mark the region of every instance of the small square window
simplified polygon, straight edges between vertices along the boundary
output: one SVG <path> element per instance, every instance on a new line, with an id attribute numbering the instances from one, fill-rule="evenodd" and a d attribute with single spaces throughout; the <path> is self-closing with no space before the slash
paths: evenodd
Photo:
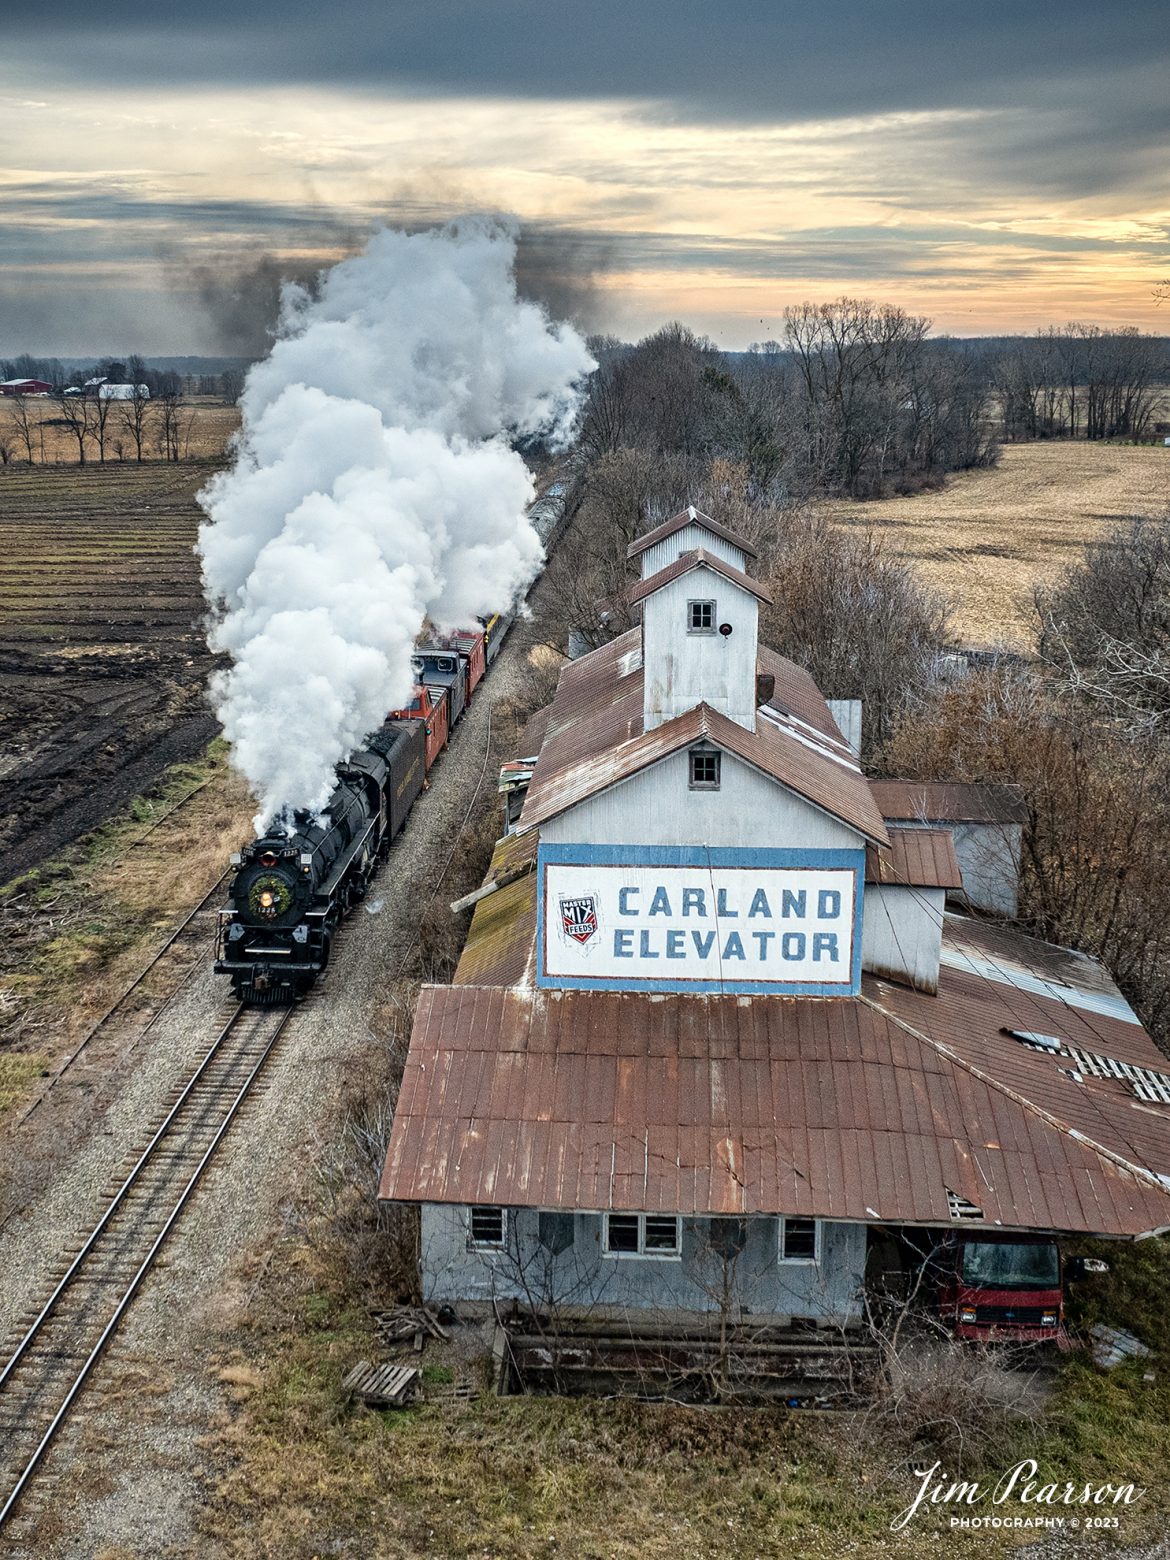
<path id="1" fill-rule="evenodd" d="M 606 1250 L 610 1252 L 627 1253 L 637 1253 L 639 1249 L 639 1217 L 635 1214 L 610 1214 L 606 1220 Z"/>
<path id="2" fill-rule="evenodd" d="M 505 1221 L 504 1210 L 499 1207 L 477 1206 L 470 1210 L 470 1246 L 477 1248 L 503 1248 L 505 1233 Z"/>
<path id="3" fill-rule="evenodd" d="M 689 784 L 691 789 L 717 790 L 720 786 L 721 776 L 721 755 L 719 751 L 711 749 L 695 749 L 689 753 Z"/>
<path id="4" fill-rule="evenodd" d="M 779 1255 L 780 1261 L 814 1263 L 820 1260 L 820 1223 L 815 1219 L 785 1217 L 780 1220 L 780 1248 Z"/>
<path id="5" fill-rule="evenodd" d="M 715 611 L 716 603 L 712 600 L 690 600 L 688 604 L 688 632 L 709 634 L 715 632 Z"/>
<path id="6" fill-rule="evenodd" d="M 679 1220 L 672 1216 L 646 1216 L 645 1223 L 644 1249 L 646 1252 L 675 1253 L 679 1248 Z"/>

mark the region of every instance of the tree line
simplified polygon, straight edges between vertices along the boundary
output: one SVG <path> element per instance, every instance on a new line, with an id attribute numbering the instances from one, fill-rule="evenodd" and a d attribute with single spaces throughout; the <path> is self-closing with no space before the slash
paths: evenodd
<path id="1" fill-rule="evenodd" d="M 991 380 L 999 403 L 1004 438 L 1017 440 L 1065 437 L 1097 439 L 1139 440 L 1159 430 L 1155 424 L 1158 402 L 1170 375 L 1170 356 L 1166 340 L 1129 328 L 1107 331 L 1093 325 L 1075 323 L 1041 330 L 1031 337 L 1013 340 L 991 359 Z"/>
<path id="2" fill-rule="evenodd" d="M 86 380 L 106 379 L 109 383 L 146 385 L 152 398 L 168 395 L 194 394 L 221 397 L 226 404 L 235 404 L 243 388 L 244 374 L 243 369 L 233 368 L 214 374 L 185 375 L 173 369 L 149 367 L 142 355 L 134 354 L 122 359 L 108 357 L 94 360 L 89 366 L 72 360 L 67 364 L 58 358 L 21 354 L 15 357 L 0 359 L 0 380 L 29 379 L 47 383 L 57 390 L 82 386 Z"/>

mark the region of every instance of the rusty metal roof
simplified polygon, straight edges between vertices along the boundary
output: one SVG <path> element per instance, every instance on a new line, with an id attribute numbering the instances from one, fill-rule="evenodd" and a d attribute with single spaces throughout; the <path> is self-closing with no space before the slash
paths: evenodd
<path id="1" fill-rule="evenodd" d="M 627 603 L 633 607 L 648 596 L 697 568 L 709 568 L 740 588 L 766 603 L 771 603 L 773 599 L 771 592 L 759 582 L 705 549 L 700 548 L 685 552 L 676 560 L 653 575 L 635 584 L 627 594 Z"/>
<path id="2" fill-rule="evenodd" d="M 549 740 L 537 764 L 521 817 L 520 828 L 530 829 L 704 737 L 733 754 L 870 839 L 886 845 L 889 839 L 864 777 L 856 768 L 827 756 L 771 722 L 761 719 L 753 733 L 704 703 L 657 727 L 614 746 L 587 744 L 586 755 L 562 767 L 549 753 Z M 580 732 L 573 730 L 573 745 L 583 745 Z"/>
<path id="3" fill-rule="evenodd" d="M 871 781 L 871 786 L 875 799 L 884 819 L 895 821 L 1004 823 L 1027 823 L 1028 811 L 1020 788 L 1008 785 L 943 782 L 924 782 L 896 779 Z"/>
<path id="4" fill-rule="evenodd" d="M 423 989 L 379 1195 L 400 1200 L 591 1210 L 615 1209 L 703 1215 L 784 1214 L 864 1221 L 949 1223 L 948 1191 L 976 1205 L 988 1226 L 1138 1235 L 1170 1227 L 1170 1194 L 1153 1173 L 1170 1173 L 1170 1114 L 1101 1105 L 1106 1090 L 1074 1082 L 1053 1061 L 1000 1033 L 1008 1011 L 976 979 L 976 988 L 947 1001 L 868 981 L 862 999 L 756 998 L 458 987 Z"/>
<path id="5" fill-rule="evenodd" d="M 950 832 L 944 829 L 899 828 L 890 831 L 890 846 L 884 849 L 868 846 L 866 857 L 866 882 L 888 886 L 907 886 L 941 888 L 962 888 L 962 880 Z"/>
<path id="6" fill-rule="evenodd" d="M 543 744 L 547 729 L 552 706 L 547 706 L 531 715 L 520 733 L 517 746 L 517 757 L 532 757 L 538 754 Z"/>
<path id="7" fill-rule="evenodd" d="M 767 706 L 796 717 L 832 739 L 851 755 L 851 751 L 820 690 L 809 672 L 803 667 L 760 644 L 757 656 L 757 672 L 774 678 L 773 692 L 765 702 Z"/>
<path id="8" fill-rule="evenodd" d="M 664 540 L 690 524 L 698 524 L 751 557 L 757 556 L 754 546 L 735 532 L 694 507 L 690 506 L 635 540 L 627 548 L 627 559 L 633 559 L 650 547 Z"/>

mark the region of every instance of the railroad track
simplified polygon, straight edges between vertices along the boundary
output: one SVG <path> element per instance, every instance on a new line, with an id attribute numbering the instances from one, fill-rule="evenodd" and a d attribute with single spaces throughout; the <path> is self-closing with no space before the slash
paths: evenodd
<path id="1" fill-rule="evenodd" d="M 162 1121 L 74 1255 L 57 1264 L 63 1269 L 50 1294 L 10 1342 L 0 1374 L 0 1529 L 13 1515 L 40 1463 L 61 1428 L 262 1071 L 294 1009 L 240 1007 L 234 1011 L 199 1064 L 181 1088 Z"/>

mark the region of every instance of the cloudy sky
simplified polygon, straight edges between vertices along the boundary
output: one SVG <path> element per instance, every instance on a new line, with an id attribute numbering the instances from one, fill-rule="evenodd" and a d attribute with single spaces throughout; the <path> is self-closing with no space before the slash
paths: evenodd
<path id="1" fill-rule="evenodd" d="M 508 210 L 524 223 L 527 283 L 591 327 L 633 337 L 678 316 L 732 348 L 780 332 L 785 305 L 849 293 L 895 301 L 959 335 L 1024 330 L 1073 318 L 1170 330 L 1170 304 L 1154 305 L 1154 283 L 1170 274 L 1170 30 L 1161 4 L 1099 1 L 794 0 L 579 0 L 574 6 L 511 0 L 197 0 L 173 8 L 139 0 L 57 0 L 7 10 L 0 74 L 0 354 L 255 351 L 281 274 L 304 274 L 348 251 L 379 221 L 416 225 L 470 209 Z"/>

